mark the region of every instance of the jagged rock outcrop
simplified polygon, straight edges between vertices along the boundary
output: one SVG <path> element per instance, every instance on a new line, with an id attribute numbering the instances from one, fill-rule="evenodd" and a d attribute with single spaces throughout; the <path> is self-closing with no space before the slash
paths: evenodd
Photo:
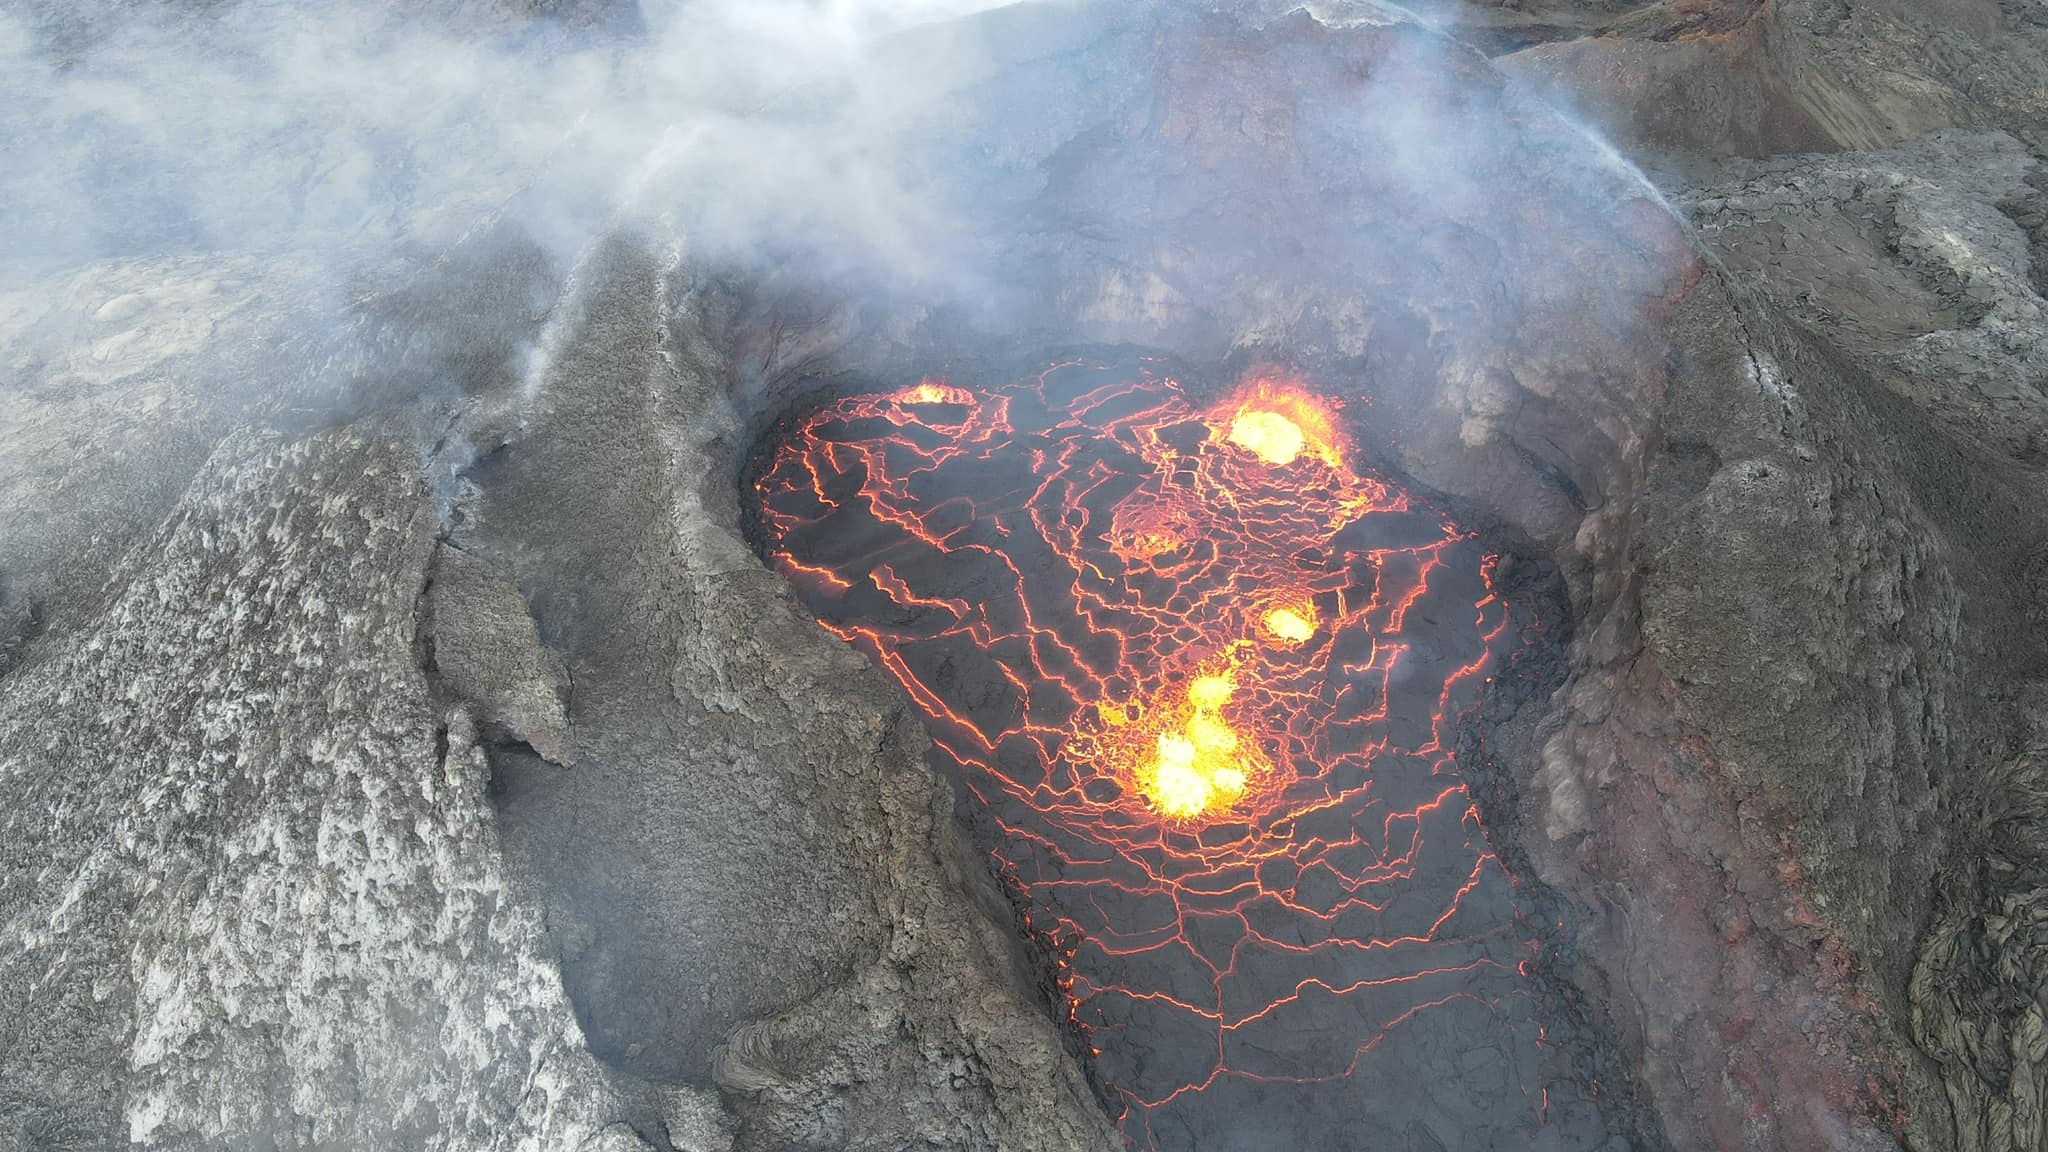
<path id="1" fill-rule="evenodd" d="M 443 542 L 436 550 L 429 572 L 428 617 L 423 626 L 433 673 L 444 690 L 475 708 L 477 721 L 527 746 L 547 762 L 565 766 L 573 763 L 564 697 L 568 686 L 560 658 L 541 643 L 520 590 L 462 550 Z"/>
<path id="2" fill-rule="evenodd" d="M 1919 1147 L 2036 1147 L 2028 1008 L 2011 993 L 2041 961 L 2023 921 L 2040 830 L 2023 819 L 2038 785 L 2022 751 L 2038 738 L 2045 661 L 2038 563 L 2048 524 L 2041 511 L 2044 304 L 2029 275 L 2034 156 L 2009 136 L 1943 133 L 1886 151 L 1781 159 L 1702 172 L 1684 201 L 1732 288 L 1752 301 L 1745 338 L 1755 382 L 1673 427 L 1672 460 L 1653 481 L 1650 504 L 1665 520 L 1646 594 L 1646 636 L 1678 683 L 1678 692 L 1739 776 L 1789 799 L 1790 828 L 1815 891 L 1815 919 L 1841 933 L 1889 1031 L 1918 1043 L 1900 1053 L 1903 1130 Z M 1739 435 L 1738 405 L 1755 411 L 1753 432 Z"/>
<path id="3" fill-rule="evenodd" d="M 10 678 L 0 708 L 0 778 L 6 789 L 0 896 L 7 928 L 0 960 L 6 1060 L 0 1067 L 0 1113 L 12 1144 L 48 1148 L 313 1146 L 464 1148 L 575 1148 L 605 1127 L 616 1107 L 583 1044 L 541 940 L 541 920 L 510 889 L 493 830 L 485 764 L 467 723 L 436 714 L 414 655 L 414 605 L 436 524 L 408 438 L 370 426 L 293 439 L 239 432 L 220 445 L 166 520 L 125 559 L 106 609 Z"/>

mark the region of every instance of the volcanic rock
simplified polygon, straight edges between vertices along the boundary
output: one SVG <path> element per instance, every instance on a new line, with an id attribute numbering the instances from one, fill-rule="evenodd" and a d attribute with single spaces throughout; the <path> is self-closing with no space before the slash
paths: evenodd
<path id="1" fill-rule="evenodd" d="M 574 762 L 568 751 L 568 722 L 563 701 L 566 674 L 559 659 L 542 645 L 519 589 L 458 548 L 443 542 L 436 550 L 429 574 L 429 616 L 424 628 L 432 648 L 432 668 L 443 689 L 476 707 L 478 722 L 497 727 L 551 763 L 565 765 Z"/>
<path id="2" fill-rule="evenodd" d="M 2039 961 L 2024 930 L 2004 918 L 2032 898 L 2026 869 L 2040 851 L 2040 828 L 2022 819 L 2038 789 L 2043 643 L 2038 560 L 2048 529 L 2041 510 L 2044 303 L 2029 279 L 2033 154 L 2012 137 L 1943 132 L 1885 151 L 1738 163 L 1702 174 L 1686 202 L 1732 291 L 1752 300 L 1737 391 L 1707 397 L 1699 415 L 1670 422 L 1668 463 L 1651 476 L 1643 632 L 1681 699 L 1752 795 L 1790 801 L 1792 837 L 1813 884 L 1813 915 L 1851 945 L 1839 963 L 1859 974 L 1899 1052 L 1908 1137 L 1926 1147 L 2024 1147 L 2039 1139 L 2031 1101 L 2028 1011 L 2013 996 Z M 1988 952 L 1966 962 L 1960 936 L 1984 931 Z M 1783 644 L 1785 620 L 1799 620 L 1797 647 Z"/>
<path id="3" fill-rule="evenodd" d="M 600 1067 L 589 1057 L 542 944 L 542 921 L 512 893 L 497 843 L 483 757 L 466 720 L 436 716 L 413 651 L 414 608 L 435 525 L 408 439 L 368 426 L 295 439 L 236 432 L 216 449 L 167 518 L 124 558 L 105 609 L 10 675 L 0 710 L 0 769 L 9 785 L 0 894 L 8 911 L 11 945 L 0 957 L 8 1054 L 0 1084 L 12 1141 L 34 1147 L 317 1145 L 372 1147 L 577 1147 L 615 1112 Z"/>
<path id="4" fill-rule="evenodd" d="M 1928 4 L 1884 2 L 1848 5 L 1804 0 L 1714 0 L 1704 3 L 1658 2 L 1608 5 L 1447 5 L 1440 12 L 1498 55 L 1502 69 L 1556 94 L 1618 141 L 1633 148 L 1756 156 L 1791 152 L 1885 147 L 1942 128 L 2017 129 L 2041 120 L 2048 28 L 2036 13 L 1990 0 L 1949 0 Z"/>

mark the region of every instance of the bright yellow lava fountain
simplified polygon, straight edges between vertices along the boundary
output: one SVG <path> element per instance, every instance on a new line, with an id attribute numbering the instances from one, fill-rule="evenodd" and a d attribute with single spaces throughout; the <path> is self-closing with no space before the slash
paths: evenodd
<path id="1" fill-rule="evenodd" d="M 1236 691 L 1235 676 L 1227 672 L 1197 677 L 1189 683 L 1185 706 L 1175 726 L 1157 735 L 1156 755 L 1140 777 L 1138 786 L 1156 811 L 1169 818 L 1187 820 L 1226 808 L 1244 793 L 1255 756 L 1240 755 L 1240 736 L 1221 713 Z"/>
<path id="2" fill-rule="evenodd" d="M 1342 468 L 1342 455 L 1334 420 L 1326 405 L 1296 390 L 1283 388 L 1269 381 L 1260 381 L 1242 393 L 1224 438 L 1231 444 L 1251 453 L 1270 466 L 1283 467 L 1306 455 L 1334 469 Z"/>
<path id="3" fill-rule="evenodd" d="M 1265 629 L 1273 638 L 1288 646 L 1304 643 L 1314 635 L 1316 624 L 1313 608 L 1305 606 L 1275 607 L 1266 612 L 1262 622 Z"/>
<path id="4" fill-rule="evenodd" d="M 1284 416 L 1274 412 L 1256 411 L 1242 411 L 1234 418 L 1229 434 L 1230 442 L 1253 453 L 1266 462 L 1277 466 L 1291 463 L 1300 455 L 1305 443 L 1305 437 L 1299 427 Z"/>
<path id="5" fill-rule="evenodd" d="M 895 394 L 895 399 L 900 403 L 908 405 L 945 404 L 972 404 L 973 395 L 964 390 L 927 379 L 913 387 L 902 390 Z"/>

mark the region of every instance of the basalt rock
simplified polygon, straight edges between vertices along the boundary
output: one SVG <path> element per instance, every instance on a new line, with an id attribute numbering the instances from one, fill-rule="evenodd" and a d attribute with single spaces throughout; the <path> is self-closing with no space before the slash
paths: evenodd
<path id="1" fill-rule="evenodd" d="M 444 541 L 436 550 L 429 574 L 428 615 L 423 627 L 433 672 L 443 689 L 474 707 L 477 720 L 507 739 L 524 743 L 547 762 L 564 766 L 573 763 L 564 698 L 568 684 L 560 659 L 542 644 L 519 589 L 461 550 Z"/>
<path id="2" fill-rule="evenodd" d="M 106 607 L 9 677 L 0 722 L 0 767 L 9 791 L 0 881 L 10 935 L 0 961 L 8 1057 L 0 1074 L 0 1109 L 14 1145 L 45 1148 L 345 1146 L 577 1148 L 617 1111 L 570 1015 L 535 915 L 511 890 L 493 829 L 485 763 L 466 720 L 436 714 L 414 655 L 414 608 L 435 525 L 410 443 L 381 429 L 345 428 L 298 440 L 238 432 L 216 449 L 166 519 L 125 558 Z"/>
<path id="3" fill-rule="evenodd" d="M 2015 992 L 2041 962 L 2025 921 L 2040 830 L 2023 816 L 2035 801 L 2044 663 L 2040 589 L 2043 394 L 2039 386 L 2044 306 L 2029 277 L 2034 156 L 2011 136 L 1942 133 L 1883 152 L 1781 159 L 1702 172 L 1685 202 L 1729 285 L 1746 298 L 1754 381 L 1673 430 L 1668 481 L 1654 477 L 1649 505 L 1663 524 L 1645 588 L 1645 636 L 1737 774 L 1791 802 L 1793 838 L 1813 885 L 1816 919 L 1840 932 L 1889 1033 L 1916 1041 L 1899 1054 L 1906 1134 L 1921 1147 L 2033 1147 L 2031 1011 Z M 1731 441 L 1735 404 L 1757 413 L 1750 433 Z M 1799 620 L 1797 648 L 1782 643 L 1785 619 Z M 1723 578 L 1726 563 L 1746 569 L 1739 585 Z"/>
<path id="4" fill-rule="evenodd" d="M 1810 0 L 1716 0 L 1712 2 L 1593 5 L 1450 4 L 1438 10 L 1496 56 L 1504 70 L 1557 95 L 1630 149 L 1758 156 L 1792 152 L 1880 148 L 1947 127 L 2020 130 L 2043 115 L 2044 25 L 2037 12 L 1992 0 L 1849 4 Z"/>

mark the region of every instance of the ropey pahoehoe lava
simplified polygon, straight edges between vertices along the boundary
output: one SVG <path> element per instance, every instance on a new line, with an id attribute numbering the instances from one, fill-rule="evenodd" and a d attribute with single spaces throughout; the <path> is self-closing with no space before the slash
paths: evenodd
<path id="1" fill-rule="evenodd" d="M 1597 1084 L 1561 1072 L 1534 968 L 1544 950 L 1484 832 L 1455 757 L 1460 717 L 1543 627 L 1531 608 L 1495 588 L 1496 558 L 1476 534 L 1356 457 L 1335 404 L 1282 373 L 1255 373 L 1213 401 L 1197 400 L 1156 361 L 1135 355 L 1112 363 L 1069 361 L 997 387 L 929 379 L 898 391 L 833 400 L 786 423 L 766 443 L 753 486 L 763 550 L 828 628 L 872 656 L 924 713 L 940 759 L 985 819 L 996 864 L 1054 957 L 1059 992 L 1130 1137 L 1142 1147 L 1187 1147 L 1234 1124 L 1260 1126 L 1276 1139 L 1374 1119 L 1390 1097 L 1473 1147 L 1596 1147 Z"/>

